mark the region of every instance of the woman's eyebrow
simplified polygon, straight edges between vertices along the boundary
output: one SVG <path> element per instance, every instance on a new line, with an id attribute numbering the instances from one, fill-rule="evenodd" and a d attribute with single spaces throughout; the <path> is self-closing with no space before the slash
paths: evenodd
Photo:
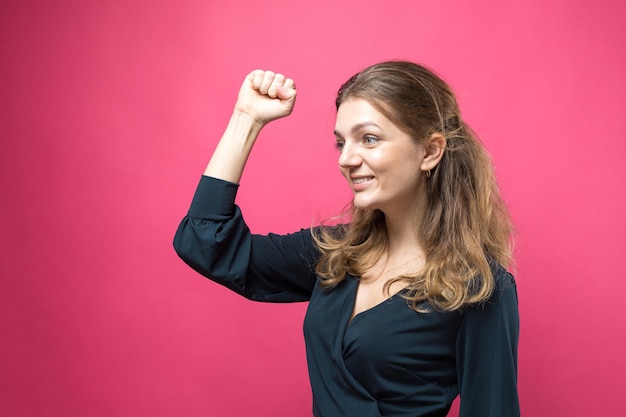
<path id="1" fill-rule="evenodd" d="M 367 121 L 369 122 L 364 122 L 355 124 L 351 129 L 351 133 L 354 134 L 366 127 L 370 127 L 371 126 L 381 129 L 377 124 L 371 121 Z M 336 130 L 334 130 L 334 135 L 339 138 L 343 138 L 343 136 Z"/>

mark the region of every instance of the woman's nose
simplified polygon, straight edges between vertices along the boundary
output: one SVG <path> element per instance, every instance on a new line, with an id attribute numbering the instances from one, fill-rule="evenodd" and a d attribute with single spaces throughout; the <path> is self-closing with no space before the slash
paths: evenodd
<path id="1" fill-rule="evenodd" d="M 362 161 L 361 157 L 358 152 L 358 150 L 354 148 L 354 146 L 348 144 L 344 144 L 340 154 L 338 163 L 340 167 L 345 168 L 354 167 L 360 165 Z"/>

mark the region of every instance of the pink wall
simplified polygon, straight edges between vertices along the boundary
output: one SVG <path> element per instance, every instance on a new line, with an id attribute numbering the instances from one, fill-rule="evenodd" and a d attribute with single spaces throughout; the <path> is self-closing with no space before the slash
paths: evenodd
<path id="1" fill-rule="evenodd" d="M 195 274 L 178 259 L 170 246 L 174 230 L 187 208 L 198 179 L 226 121 L 242 77 L 256 67 L 282 71 L 296 79 L 300 96 L 293 116 L 268 128 L 254 153 L 242 183 L 239 201 L 254 232 L 291 231 L 337 211 L 349 198 L 338 172 L 332 134 L 334 93 L 342 81 L 364 66 L 390 57 L 415 60 L 433 67 L 456 87 L 465 115 L 492 153 L 504 193 L 519 228 L 517 275 L 522 323 L 518 382 L 525 416 L 624 416 L 626 311 L 623 260 L 625 250 L 626 98 L 626 7 L 621 0 L 447 1 L 281 1 L 26 1 L 4 0 L 0 8 L 0 109 L 1 161 L 0 332 L 0 414 L 7 416 L 309 416 L 310 400 L 301 330 L 305 305 L 264 305 L 247 302 Z"/>

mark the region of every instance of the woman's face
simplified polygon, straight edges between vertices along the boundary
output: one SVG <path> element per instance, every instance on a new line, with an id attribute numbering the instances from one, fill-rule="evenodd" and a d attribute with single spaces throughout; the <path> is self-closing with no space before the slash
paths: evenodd
<path id="1" fill-rule="evenodd" d="M 422 193 L 423 181 L 423 173 L 420 167 L 425 155 L 424 146 L 418 143 L 408 134 L 400 129 L 366 100 L 358 98 L 349 98 L 340 105 L 337 114 L 335 132 L 338 148 L 341 152 L 339 159 L 340 170 L 350 185 L 354 194 L 354 206 L 363 209 L 381 209 L 387 216 L 394 213 L 403 214 L 415 209 Z"/>

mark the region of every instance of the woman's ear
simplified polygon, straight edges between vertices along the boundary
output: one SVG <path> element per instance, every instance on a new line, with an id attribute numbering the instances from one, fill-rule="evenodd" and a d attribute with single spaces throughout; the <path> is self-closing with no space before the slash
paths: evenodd
<path id="1" fill-rule="evenodd" d="M 433 169 L 437 166 L 444 154 L 446 146 L 446 140 L 444 136 L 440 133 L 433 133 L 424 144 L 425 153 L 424 158 L 421 165 L 421 169 L 426 172 L 427 172 Z"/>

